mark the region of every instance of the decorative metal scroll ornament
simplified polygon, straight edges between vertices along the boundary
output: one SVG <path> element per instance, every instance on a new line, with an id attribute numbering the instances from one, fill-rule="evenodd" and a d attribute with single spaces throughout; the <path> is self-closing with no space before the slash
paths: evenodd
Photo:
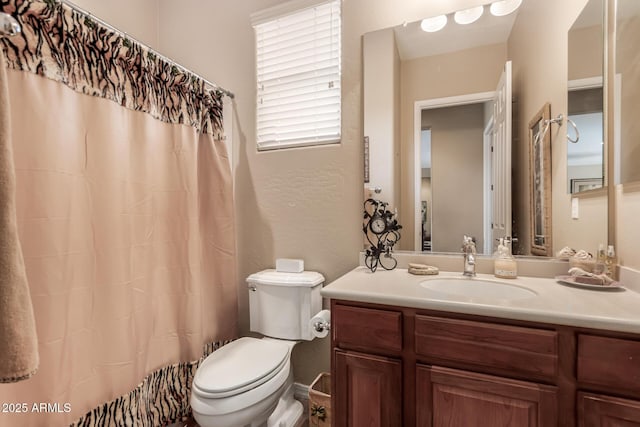
<path id="1" fill-rule="evenodd" d="M 387 210 L 388 203 L 373 199 L 367 199 L 364 203 L 364 218 L 363 231 L 370 246 L 365 252 L 365 265 L 374 273 L 379 266 L 386 270 L 393 270 L 397 265 L 397 261 L 392 255 L 393 247 L 401 237 L 399 230 L 403 227 L 397 221 L 394 213 Z"/>

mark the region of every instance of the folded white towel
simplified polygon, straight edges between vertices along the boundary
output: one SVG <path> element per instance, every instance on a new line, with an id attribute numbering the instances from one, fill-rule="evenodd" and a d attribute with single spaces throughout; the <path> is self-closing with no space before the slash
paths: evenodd
<path id="1" fill-rule="evenodd" d="M 588 278 L 593 279 L 593 284 L 600 284 L 604 286 L 609 286 L 615 281 L 605 274 L 597 274 L 591 273 L 582 269 L 578 267 L 574 267 L 570 269 L 569 268 L 568 273 L 572 276 L 578 278 Z"/>

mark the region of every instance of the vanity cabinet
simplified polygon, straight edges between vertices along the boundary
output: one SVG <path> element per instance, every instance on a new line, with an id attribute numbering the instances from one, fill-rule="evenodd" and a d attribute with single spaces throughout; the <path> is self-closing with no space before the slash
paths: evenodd
<path id="1" fill-rule="evenodd" d="M 332 352 L 334 427 L 440 427 L 527 427 L 531 426 L 640 427 L 640 336 L 630 334 L 435 311 L 338 300 L 332 300 Z"/>

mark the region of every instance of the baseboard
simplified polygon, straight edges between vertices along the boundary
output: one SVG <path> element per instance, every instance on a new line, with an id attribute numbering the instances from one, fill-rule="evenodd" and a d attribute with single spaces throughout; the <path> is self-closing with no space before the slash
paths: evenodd
<path id="1" fill-rule="evenodd" d="M 293 386 L 294 392 L 294 398 L 303 404 L 303 415 L 295 427 L 308 427 L 309 423 L 308 413 L 309 409 L 309 397 L 308 392 L 310 386 L 294 382 Z"/>
<path id="2" fill-rule="evenodd" d="M 293 385 L 294 389 L 294 398 L 304 403 L 308 402 L 309 398 L 308 394 L 309 386 L 310 385 L 306 385 L 298 383 L 294 383 Z"/>

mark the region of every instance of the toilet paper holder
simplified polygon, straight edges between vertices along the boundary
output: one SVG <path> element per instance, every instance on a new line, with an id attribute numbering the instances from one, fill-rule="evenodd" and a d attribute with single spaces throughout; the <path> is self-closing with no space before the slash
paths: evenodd
<path id="1" fill-rule="evenodd" d="M 330 331 L 331 329 L 331 325 L 329 321 L 317 321 L 313 323 L 313 326 L 316 332 L 321 333 L 325 331 Z"/>
<path id="2" fill-rule="evenodd" d="M 308 325 L 308 329 L 312 336 L 316 338 L 322 338 L 326 337 L 331 329 L 331 314 L 329 310 L 325 309 L 317 313 L 309 320 Z"/>

